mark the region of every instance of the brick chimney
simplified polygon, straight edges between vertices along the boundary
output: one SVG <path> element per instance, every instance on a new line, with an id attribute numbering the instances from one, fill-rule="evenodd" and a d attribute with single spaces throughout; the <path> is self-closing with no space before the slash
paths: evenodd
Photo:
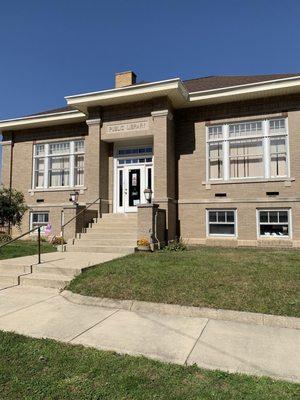
<path id="1" fill-rule="evenodd" d="M 119 88 L 132 85 L 136 83 L 136 74 L 132 71 L 127 71 L 125 72 L 116 73 L 115 76 L 115 88 Z"/>

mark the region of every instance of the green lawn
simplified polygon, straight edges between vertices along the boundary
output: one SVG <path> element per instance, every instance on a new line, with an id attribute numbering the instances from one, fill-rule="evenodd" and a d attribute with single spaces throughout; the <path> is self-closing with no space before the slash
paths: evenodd
<path id="1" fill-rule="evenodd" d="M 196 367 L 186 367 L 162 363 L 144 358 L 118 355 L 111 352 L 105 352 L 83 347 L 64 344 L 50 340 L 33 339 L 10 333 L 0 332 L 0 398 L 4 400 L 68 400 L 148 400 L 152 399 L 165 400 L 284 400 L 300 399 L 300 385 L 263 378 L 250 377 L 245 375 L 203 370 Z"/>
<path id="2" fill-rule="evenodd" d="M 0 260 L 3 259 L 19 257 L 24 256 L 37 254 L 38 252 L 38 246 L 36 241 L 31 241 L 19 240 L 0 249 Z M 42 253 L 46 253 L 56 251 L 56 248 L 52 245 L 48 243 L 42 241 L 41 246 Z"/>
<path id="3" fill-rule="evenodd" d="M 139 253 L 108 262 L 87 271 L 71 282 L 69 289 L 74 292 L 86 295 L 119 299 L 132 299 L 155 302 L 229 309 L 300 317 L 299 297 L 300 285 L 300 251 L 288 250 L 244 249 L 228 248 L 197 247 L 184 252 L 171 252 Z"/>

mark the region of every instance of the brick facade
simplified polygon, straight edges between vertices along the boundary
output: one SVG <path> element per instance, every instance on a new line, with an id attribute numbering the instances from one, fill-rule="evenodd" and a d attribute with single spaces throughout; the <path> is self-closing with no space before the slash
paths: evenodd
<path id="1" fill-rule="evenodd" d="M 36 190 L 32 188 L 33 160 L 33 147 L 35 143 L 53 142 L 68 139 L 85 138 L 85 162 L 84 187 L 80 188 L 79 202 L 82 206 L 91 203 L 98 197 L 102 197 L 102 212 L 113 212 L 115 178 L 114 173 L 114 146 L 118 144 L 153 144 L 154 166 L 154 199 L 161 209 L 166 210 L 166 227 L 169 240 L 179 235 L 190 243 L 258 246 L 267 245 L 300 246 L 300 164 L 299 160 L 300 140 L 300 95 L 290 95 L 190 108 L 174 109 L 168 99 L 163 97 L 154 100 L 88 109 L 87 123 L 35 128 L 15 132 L 3 131 L 3 184 L 8 187 L 12 176 L 12 186 L 24 193 L 30 211 L 49 211 L 54 233 L 60 233 L 61 211 L 65 210 L 65 217 L 74 214 L 68 199 L 74 188 L 60 189 Z M 270 117 L 279 116 L 288 117 L 290 165 L 291 174 L 289 178 L 232 182 L 208 182 L 206 178 L 206 127 L 213 122 L 228 122 Z M 283 208 L 290 209 L 292 214 L 292 231 L 290 239 L 269 238 L 258 240 L 256 214 L 258 208 Z M 235 209 L 237 214 L 237 223 L 238 233 L 236 238 L 207 238 L 206 213 L 207 209 Z M 146 122 L 147 129 L 133 131 L 108 133 L 109 124 L 128 124 L 133 122 Z M 22 229 L 26 231 L 29 227 L 29 213 L 24 217 Z M 79 228 L 73 227 L 67 234 L 70 239 Z M 12 140 L 13 144 L 12 175 L 10 169 Z M 266 192 L 280 192 L 276 197 L 267 196 Z M 226 193 L 226 197 L 215 197 L 219 192 Z M 92 209 L 96 210 L 100 207 L 96 204 Z"/>

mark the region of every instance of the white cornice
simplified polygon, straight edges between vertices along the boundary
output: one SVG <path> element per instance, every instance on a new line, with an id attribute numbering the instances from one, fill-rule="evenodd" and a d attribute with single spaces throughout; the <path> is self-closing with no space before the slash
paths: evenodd
<path id="1" fill-rule="evenodd" d="M 182 82 L 178 77 L 170 80 L 135 85 L 96 92 L 87 93 L 79 95 L 69 96 L 65 97 L 69 105 L 86 113 L 88 107 L 100 106 L 104 106 L 147 100 L 160 97 L 168 97 L 176 108 L 180 106 L 180 105 L 188 100 L 188 92 Z"/>
<path id="2" fill-rule="evenodd" d="M 96 119 L 92 119 L 86 120 L 86 124 L 89 126 L 96 125 L 101 125 L 102 120 L 100 119 L 102 118 L 94 118 Z"/>
<path id="3" fill-rule="evenodd" d="M 85 114 L 77 110 L 70 110 L 72 111 L 67 111 L 55 113 L 36 115 L 31 116 L 27 117 L 19 118 L 4 120 L 0 121 L 0 131 L 10 130 L 10 131 L 30 128 L 33 127 L 47 126 L 70 123 L 79 122 L 83 121 L 87 118 Z"/>

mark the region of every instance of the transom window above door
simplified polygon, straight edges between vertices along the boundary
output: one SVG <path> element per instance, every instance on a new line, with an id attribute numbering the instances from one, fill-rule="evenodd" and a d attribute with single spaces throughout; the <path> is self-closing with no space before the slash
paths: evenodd
<path id="1" fill-rule="evenodd" d="M 117 164 L 121 166 L 121 165 L 130 164 L 148 164 L 153 162 L 153 158 L 152 154 L 153 152 L 153 148 L 152 146 L 146 147 L 124 148 L 118 150 L 117 153 Z"/>
<path id="2" fill-rule="evenodd" d="M 230 180 L 256 178 L 277 178 L 289 176 L 288 157 L 288 141 L 287 118 L 280 118 L 276 119 L 262 120 L 207 126 L 207 180 Z"/>
<path id="3" fill-rule="evenodd" d="M 38 189 L 69 187 L 79 187 L 84 185 L 84 140 L 72 140 L 74 141 L 55 142 L 51 143 L 35 144 L 34 149 L 33 188 Z"/>

